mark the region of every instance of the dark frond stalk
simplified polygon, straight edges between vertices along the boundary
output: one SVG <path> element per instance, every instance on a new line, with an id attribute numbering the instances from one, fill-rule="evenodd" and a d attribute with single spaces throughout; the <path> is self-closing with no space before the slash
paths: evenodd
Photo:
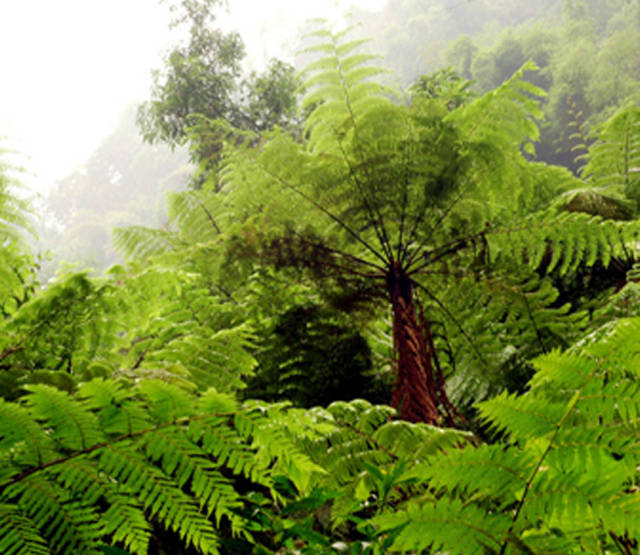
<path id="1" fill-rule="evenodd" d="M 358 179 L 340 141 L 338 141 L 338 145 L 349 168 L 353 179 L 359 191 L 366 208 L 379 241 L 382 248 L 389 261 L 393 262 L 393 250 L 384 224 L 384 220 L 381 213 L 370 205 L 365 192 Z M 337 69 L 340 79 L 346 105 L 354 131 L 357 127 L 356 119 L 349 93 L 349 87 L 346 81 L 343 67 L 340 58 L 335 37 L 333 37 L 333 46 Z M 363 162 L 367 159 L 362 155 L 361 146 L 357 142 L 357 149 Z"/>
<path id="2" fill-rule="evenodd" d="M 89 455 L 101 449 L 132 439 L 148 435 L 163 429 L 174 427 L 179 427 L 187 425 L 192 422 L 203 421 L 209 419 L 234 417 L 235 412 L 212 412 L 193 416 L 183 417 L 151 427 L 140 430 L 134 431 L 111 438 L 105 441 L 94 444 L 53 459 L 35 466 L 28 467 L 0 483 L 0 494 L 6 488 L 11 485 L 22 481 L 32 475 L 52 467 L 61 465 L 71 460 L 84 456 Z"/>
<path id="3" fill-rule="evenodd" d="M 377 258 L 386 266 L 389 261 L 371 245 L 361 237 L 362 236 L 345 223 L 345 222 L 307 194 L 294 185 L 288 182 L 272 172 L 264 169 L 267 174 L 281 184 L 301 197 L 310 204 L 328 217 L 336 223 L 358 242 Z"/>
<path id="4" fill-rule="evenodd" d="M 383 273 L 383 275 L 375 274 L 375 277 L 383 277 L 387 274 L 385 268 L 379 265 L 341 250 L 332 248 L 325 244 L 310 240 L 300 233 L 294 231 L 293 233 L 300 239 L 301 243 L 307 244 L 312 247 L 320 251 L 339 258 L 343 258 L 356 264 L 358 264 L 373 268 Z"/>
<path id="5" fill-rule="evenodd" d="M 442 311 L 452 322 L 467 342 L 478 358 L 484 365 L 486 362 L 483 356 L 476 346 L 473 340 L 465 330 L 464 328 L 454 315 L 439 298 L 432 293 L 432 292 L 419 282 L 413 280 L 413 284 L 417 286 L 431 299 L 435 302 Z"/>
<path id="6" fill-rule="evenodd" d="M 422 250 L 429 242 L 440 225 L 453 209 L 456 205 L 464 196 L 464 191 L 461 191 L 447 208 L 442 213 L 431 227 L 426 235 L 414 249 L 406 262 L 407 267 L 411 266 L 420 254 Z M 415 224 L 411 231 L 407 244 L 407 248 L 415 238 L 419 227 L 424 219 L 427 210 L 425 205 L 424 210 L 420 215 L 420 218 L 416 220 Z"/>
<path id="7" fill-rule="evenodd" d="M 200 207 L 201 207 L 205 214 L 208 220 L 211 224 L 215 231 L 219 234 L 221 233 L 220 227 L 218 225 L 210 211 L 207 208 L 204 203 L 200 199 L 196 199 Z"/>
<path id="8" fill-rule="evenodd" d="M 547 441 L 547 444 L 539 458 L 527 481 L 526 486 L 515 509 L 511 520 L 511 524 L 505 535 L 501 546 L 500 555 L 505 555 L 511 537 L 513 533 L 519 517 L 531 491 L 534 483 L 539 474 L 548 455 L 555 446 L 555 442 L 583 394 L 587 386 L 598 372 L 600 372 L 608 361 L 607 357 L 603 357 L 575 392 L 568 404 L 564 413 L 556 425 L 553 432 Z"/>
<path id="9" fill-rule="evenodd" d="M 350 175 L 361 197 L 367 212 L 369 223 L 373 228 L 379 243 L 384 253 L 390 261 L 393 260 L 392 248 L 388 238 L 381 214 L 371 206 L 367 198 L 365 190 L 357 176 L 349 159 L 341 143 L 338 143 L 345 162 L 349 168 Z"/>

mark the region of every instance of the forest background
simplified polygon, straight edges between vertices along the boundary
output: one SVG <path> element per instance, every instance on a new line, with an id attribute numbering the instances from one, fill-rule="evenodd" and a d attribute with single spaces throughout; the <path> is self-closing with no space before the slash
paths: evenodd
<path id="1" fill-rule="evenodd" d="M 184 0 L 175 6 L 173 25 L 183 30 L 183 39 L 168 53 L 146 104 L 129 111 L 84 167 L 61 181 L 45 200 L 38 223 L 19 194 L 16 168 L 2 167 L 0 214 L 7 239 L 1 245 L 0 434 L 0 547 L 8 553 L 87 552 L 371 553 L 402 552 L 633 552 L 638 547 L 638 407 L 637 306 L 638 182 L 640 178 L 639 36 L 640 4 L 635 0 L 518 2 L 393 2 L 380 13 L 354 13 L 364 25 L 348 32 L 333 32 L 320 22 L 309 22 L 296 67 L 275 59 L 263 71 L 244 74 L 242 38 L 216 28 L 217 0 Z"/>

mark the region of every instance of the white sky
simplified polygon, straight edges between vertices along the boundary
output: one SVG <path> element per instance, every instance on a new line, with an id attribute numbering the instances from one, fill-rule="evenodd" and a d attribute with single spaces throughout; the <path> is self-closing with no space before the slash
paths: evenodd
<path id="1" fill-rule="evenodd" d="M 168 9 L 156 0 L 0 0 L 0 137 L 6 137 L 0 146 L 20 151 L 19 160 L 32 175 L 23 178 L 31 187 L 42 192 L 83 162 L 113 129 L 121 112 L 130 102 L 145 100 L 149 95 L 151 69 L 161 67 L 162 54 L 177 39 L 168 30 Z M 284 56 L 295 38 L 297 28 L 305 19 L 319 16 L 333 19 L 347 11 L 346 5 L 358 4 L 372 10 L 383 5 L 386 0 L 229 0 L 229 14 L 220 17 L 220 21 L 240 31 L 253 61 Z"/>

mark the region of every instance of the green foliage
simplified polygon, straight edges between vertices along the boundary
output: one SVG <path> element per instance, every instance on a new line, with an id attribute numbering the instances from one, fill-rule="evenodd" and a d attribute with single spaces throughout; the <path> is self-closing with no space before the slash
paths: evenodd
<path id="1" fill-rule="evenodd" d="M 516 26 L 487 30 L 482 34 L 461 37 L 450 43 L 444 58 L 468 79 L 472 79 L 480 91 L 487 91 L 497 86 L 512 73 L 514 69 L 529 59 L 534 60 L 541 70 L 529 79 L 550 93 L 543 107 L 547 120 L 538 148 L 539 159 L 549 163 L 559 163 L 577 172 L 581 168 L 571 152 L 580 144 L 570 127 L 575 123 L 595 131 L 596 126 L 631 100 L 637 101 L 638 77 L 633 68 L 637 66 L 639 37 L 636 24 L 639 5 L 637 1 L 613 0 L 609 2 L 555 2 L 555 13 L 541 14 L 537 20 Z M 563 8 L 563 17 L 558 17 L 561 3 Z M 519 2 L 507 2 L 515 7 Z"/>
<path id="2" fill-rule="evenodd" d="M 181 144 L 184 140 L 189 123 L 187 118 L 192 114 L 202 114 L 232 120 L 236 117 L 232 96 L 240 73 L 240 63 L 244 55 L 244 46 L 238 33 L 225 33 L 210 26 L 215 19 L 215 9 L 221 5 L 218 0 L 205 0 L 196 2 L 189 0 L 171 8 L 179 14 L 174 18 L 173 26 L 187 25 L 189 36 L 188 44 L 175 47 L 166 57 L 164 71 L 154 71 L 154 88 L 153 99 L 139 109 L 138 118 L 145 139 L 152 142 L 158 139 L 174 144 Z"/>
<path id="3" fill-rule="evenodd" d="M 201 276 L 207 286 L 233 304 L 244 305 L 245 318 L 259 323 L 258 329 L 276 330 L 275 318 L 306 303 L 293 300 L 299 293 L 291 283 L 310 279 L 309 295 L 321 295 L 323 305 L 338 297 L 347 311 L 369 306 L 368 318 L 382 318 L 381 301 L 390 301 L 388 277 L 397 263 L 407 273 L 428 321 L 442 371 L 453 381 L 452 396 L 464 406 L 505 386 L 518 390 L 531 370 L 526 360 L 557 345 L 566 346 L 589 324 L 580 305 L 559 296 L 558 284 L 597 264 L 606 269 L 611 261 L 627 256 L 636 234 L 635 224 L 604 223 L 581 214 L 559 214 L 552 201 L 583 186 L 566 170 L 528 161 L 540 136 L 542 90 L 525 80 L 536 68 L 529 62 L 497 88 L 472 101 L 460 99 L 467 86 L 449 74 L 422 78 L 422 93 L 411 88 L 411 99 L 385 84 L 383 70 L 372 65 L 373 57 L 360 51 L 364 41 L 350 39 L 348 32 L 335 35 L 322 29 L 312 35 L 318 42 L 309 49 L 320 57 L 307 68 L 303 108 L 309 111 L 302 138 L 281 128 L 261 135 L 237 133 L 222 124 L 215 125 L 227 137 L 221 171 L 206 176 L 200 190 L 172 194 L 169 199 L 170 228 L 159 230 L 132 228 L 117 231 L 117 242 L 130 256 L 149 256 Z M 256 382 L 280 388 L 271 370 L 286 368 L 287 376 L 301 376 L 316 345 L 304 350 L 292 345 L 290 357 L 266 357 Z M 251 302 L 263 308 L 247 308 L 245 287 L 257 268 L 268 266 L 279 272 L 280 292 L 267 288 L 266 295 L 279 295 L 286 307 L 275 307 L 270 299 L 254 295 Z M 191 140 L 210 142 L 205 129 Z M 389 360 L 379 361 L 379 372 L 388 370 Z M 566 201 L 561 207 L 587 213 Z M 255 316 L 269 305 L 270 317 Z"/>
<path id="4" fill-rule="evenodd" d="M 72 274 L 53 284 L 27 303 L 2 323 L 2 396 L 14 398 L 24 385 L 30 383 L 49 383 L 68 391 L 74 390 L 76 383 L 97 376 L 122 376 L 135 380 L 144 377 L 154 377 L 181 384 L 187 388 L 215 386 L 222 391 L 232 391 L 245 386 L 242 377 L 250 375 L 256 362 L 248 351 L 249 331 L 229 318 L 228 312 L 192 274 L 170 272 L 159 268 L 150 268 L 136 272 L 115 267 L 107 280 L 91 280 L 84 274 Z"/>
<path id="5" fill-rule="evenodd" d="M 18 169 L 0 159 L 0 236 L 2 240 L 0 244 L 0 318 L 4 318 L 13 312 L 28 299 L 35 287 L 34 262 L 33 258 L 27 254 L 26 243 L 28 236 L 32 231 L 28 203 L 17 195 L 20 185 L 16 176 Z M 0 147 L 0 157 L 5 157 L 6 152 Z"/>
<path id="6" fill-rule="evenodd" d="M 640 538 L 638 415 L 640 411 L 637 227 L 634 220 L 637 108 L 630 104 L 602 125 L 586 152 L 585 183 L 564 169 L 530 161 L 539 140 L 542 90 L 526 79 L 536 67 L 527 63 L 499 86 L 472 101 L 464 82 L 448 70 L 423 78 L 407 93 L 391 87 L 358 42 L 320 29 L 311 50 L 321 56 L 306 71 L 304 131 L 286 126 L 259 133 L 205 117 L 189 133 L 195 149 L 202 147 L 201 188 L 169 195 L 169 225 L 159 230 L 136 227 L 117 231 L 117 243 L 135 260 L 97 280 L 84 273 L 63 274 L 35 293 L 20 238 L 24 206 L 0 188 L 0 224 L 16 240 L 0 245 L 0 271 L 22 261 L 26 277 L 0 289 L 0 551 L 10 553 L 146 553 L 150 552 L 253 553 L 520 553 L 633 552 Z M 400 377 L 398 410 L 356 398 L 368 392 L 370 367 L 379 374 L 394 369 Z M 253 77 L 257 117 L 267 104 L 286 99 L 276 86 L 287 72 L 276 64 L 272 78 Z M 217 1 L 184 0 L 178 14 L 200 34 Z M 616 271 L 629 283 L 608 300 L 588 276 Z M 436 413 L 405 411 L 427 382 Z M 493 68 L 510 68 L 521 53 L 501 47 Z M 572 4 L 582 29 L 589 27 L 583 2 Z M 424 423 L 455 422 L 477 433 Z M 220 172 L 207 172 L 207 163 L 220 161 Z"/>
<path id="7" fill-rule="evenodd" d="M 354 330 L 352 321 L 341 311 L 318 305 L 297 305 L 278 316 L 274 321 L 273 328 L 264 333 L 257 352 L 259 371 L 248 382 L 248 390 L 243 394 L 271 401 L 285 398 L 300 406 L 327 405 L 336 400 L 347 400 L 358 397 L 378 398 L 383 402 L 388 393 L 381 383 L 376 384 L 371 378 L 372 368 L 372 353 L 363 335 Z"/>
<path id="8" fill-rule="evenodd" d="M 620 109 L 596 130 L 596 140 L 590 147 L 586 157 L 587 163 L 583 169 L 583 174 L 591 185 L 604 191 L 616 192 L 637 201 L 639 197 L 638 186 L 640 167 L 640 110 L 634 103 Z"/>
<path id="9" fill-rule="evenodd" d="M 254 72 L 243 78 L 241 64 L 245 56 L 244 43 L 237 32 L 226 33 L 214 27 L 216 11 L 223 4 L 218 0 L 182 0 L 179 5 L 170 6 L 175 15 L 171 27 L 188 27 L 188 41 L 176 45 L 166 57 L 163 68 L 153 72 L 153 83 L 152 99 L 139 107 L 137 120 L 144 139 L 150 143 L 164 142 L 172 146 L 189 144 L 193 161 L 200 165 L 201 173 L 215 172 L 219 161 L 220 152 L 229 132 L 240 135 L 243 131 L 261 132 L 279 126 L 294 130 L 298 128 L 300 123 L 297 117 L 297 90 L 299 83 L 293 66 L 279 60 L 271 60 L 264 72 L 259 74 Z M 203 178 L 197 174 L 193 184 L 199 189 Z M 219 126 L 222 121 L 226 125 L 223 132 Z"/>
<path id="10" fill-rule="evenodd" d="M 636 387 L 638 364 L 636 341 L 639 321 L 621 320 L 563 354 L 556 351 L 533 361 L 537 370 L 528 392 L 522 395 L 503 394 L 479 405 L 482 416 L 503 438 L 496 444 L 450 452 L 441 452 L 413 468 L 411 476 L 428 483 L 438 494 L 436 500 L 412 500 L 399 510 L 372 519 L 382 533 L 399 530 L 391 548 L 402 552 L 427 549 L 442 549 L 462 553 L 474 553 L 486 549 L 495 552 L 601 552 L 626 543 L 629 547 L 638 538 L 637 516 L 640 509 L 635 492 L 637 455 L 636 434 L 639 400 Z"/>
<path id="11" fill-rule="evenodd" d="M 469 88 L 471 83 L 462 79 L 452 68 L 446 68 L 432 74 L 422 76 L 409 88 L 414 96 L 423 96 L 426 98 L 444 98 L 447 102 L 447 109 L 452 110 L 470 101 L 473 94 Z"/>
<path id="12" fill-rule="evenodd" d="M 261 146 L 230 147 L 222 175 L 222 194 L 209 194 L 215 212 L 228 216 L 234 209 L 236 222 L 247 221 L 238 250 L 280 268 L 291 266 L 322 279 L 350 275 L 388 299 L 389 275 L 397 262 L 411 279 L 433 330 L 435 347 L 440 350 L 445 373 L 456 376 L 453 396 L 464 404 L 508 385 L 507 369 L 526 374 L 526 360 L 557 345 L 567 346 L 586 325 L 585 314 L 569 303 L 557 303 L 559 295 L 551 280 L 539 278 L 547 273 L 562 278 L 597 263 L 607 266 L 612 258 L 626 254 L 638 231 L 635 224 L 606 223 L 583 215 L 560 215 L 548 206 L 559 194 L 582 185 L 565 170 L 527 161 L 522 151 L 533 152 L 540 133 L 536 122 L 543 116 L 537 98 L 544 93 L 523 78 L 536 67 L 528 63 L 494 91 L 452 110 L 447 95 L 414 95 L 410 107 L 391 100 L 402 96 L 374 80 L 381 70 L 370 66 L 371 57 L 357 52 L 361 42 L 320 30 L 316 35 L 322 42 L 313 49 L 324 56 L 309 66 L 305 106 L 313 107 L 306 124 L 307 144 L 278 131 L 268 136 Z M 203 221 L 200 236 L 209 228 Z"/>
<path id="13" fill-rule="evenodd" d="M 159 381 L 141 380 L 132 385 L 97 378 L 82 385 L 73 396 L 46 385 L 29 386 L 21 402 L 0 402 L 0 457 L 4 460 L 0 477 L 0 544 L 5 552 L 97 552 L 103 545 L 119 545 L 131 553 L 146 553 L 158 522 L 204 554 L 250 543 L 269 549 L 306 546 L 309 552 L 372 549 L 402 552 L 442 549 L 459 553 L 492 552 L 596 552 L 632 544 L 639 536 L 635 487 L 639 451 L 636 438 L 640 400 L 635 383 L 640 366 L 636 346 L 640 323 L 636 317 L 608 325 L 564 353 L 555 351 L 533 361 L 537 371 L 526 394 L 502 394 L 478 406 L 485 423 L 498 434 L 492 443 L 480 445 L 469 434 L 388 419 L 394 411 L 362 401 L 337 402 L 324 409 L 301 410 L 253 402 L 240 403 L 212 389 L 198 396 Z"/>
<path id="14" fill-rule="evenodd" d="M 255 526 L 241 512 L 251 499 L 236 484 L 242 478 L 247 481 L 245 488 L 260 490 L 277 499 L 274 477 L 285 469 L 299 488 L 317 468 L 306 455 L 297 451 L 288 437 L 273 427 L 282 409 L 239 404 L 231 397 L 211 389 L 197 398 L 163 382 L 142 380 L 127 388 L 121 383 L 99 379 L 84 383 L 73 397 L 47 385 L 30 386 L 21 403 L 0 402 L 2 472 L 0 478 L 2 516 L 0 544 L 3 552 L 46 553 L 98 553 L 103 543 L 121 545 L 131 553 L 147 553 L 153 526 L 158 523 L 178 534 L 185 545 L 193 545 L 200 553 L 217 553 L 220 546 L 220 532 L 228 528 L 233 535 L 250 539 Z"/>

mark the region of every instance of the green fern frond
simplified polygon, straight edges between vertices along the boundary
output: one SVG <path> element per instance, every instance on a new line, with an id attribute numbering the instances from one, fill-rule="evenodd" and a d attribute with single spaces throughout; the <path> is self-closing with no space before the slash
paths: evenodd
<path id="1" fill-rule="evenodd" d="M 12 403 L 0 399 L 0 448 L 5 456 L 0 474 L 4 478 L 24 466 L 37 466 L 47 462 L 56 456 L 55 446 L 49 434 L 44 431 L 25 407 Z"/>
<path id="2" fill-rule="evenodd" d="M 491 246 L 491 251 L 497 257 L 504 256 L 526 262 L 534 269 L 542 267 L 546 273 L 557 271 L 560 276 L 573 272 L 579 265 L 592 266 L 597 260 L 606 268 L 613 257 L 625 257 L 633 250 L 638 229 L 635 223 L 604 221 L 586 214 L 574 213 L 549 213 L 542 219 L 538 216 L 529 218 L 521 227 L 501 233 L 489 234 L 487 238 Z"/>
<path id="3" fill-rule="evenodd" d="M 0 550 L 4 553 L 14 553 L 22 555 L 48 555 L 50 552 L 45 541 L 40 534 L 38 530 L 28 518 L 21 514 L 18 507 L 14 505 L 0 504 Z"/>
<path id="4" fill-rule="evenodd" d="M 175 250 L 178 243 L 177 237 L 172 232 L 163 230 L 153 229 L 141 226 L 129 226 L 125 228 L 117 228 L 113 230 L 114 245 L 126 255 L 133 258 L 145 258 Z"/>
<path id="5" fill-rule="evenodd" d="M 412 497 L 401 507 L 385 511 L 370 520 L 381 534 L 394 540 L 391 548 L 404 553 L 437 548 L 462 553 L 486 550 L 493 552 L 536 552 L 550 549 L 554 552 L 590 551 L 607 548 L 616 537 L 634 541 L 638 536 L 639 497 L 632 486 L 637 478 L 639 389 L 636 382 L 640 362 L 637 345 L 640 321 L 637 317 L 606 327 L 565 353 L 555 351 L 533 360 L 538 372 L 532 381 L 530 391 L 520 395 L 504 393 L 477 406 L 487 424 L 500 431 L 503 439 L 496 444 L 462 449 L 452 447 L 429 455 L 409 471 L 405 478 L 429 484 L 432 494 Z"/>
<path id="6" fill-rule="evenodd" d="M 434 504 L 412 505 L 402 510 L 372 519 L 373 524 L 379 527 L 380 532 L 394 534 L 394 539 L 391 549 L 402 553 L 428 551 L 449 551 L 462 554 L 474 554 L 485 551 L 499 552 L 503 533 L 508 527 L 509 521 L 506 515 L 489 513 L 473 505 L 465 505 L 460 501 L 443 498 Z"/>
<path id="7" fill-rule="evenodd" d="M 624 192 L 628 195 L 635 195 L 639 178 L 640 164 L 640 107 L 630 104 L 621 108 L 609 119 L 596 130 L 596 141 L 590 146 L 587 156 L 587 162 L 582 171 L 583 175 L 589 184 L 601 188 L 618 185 L 624 187 Z"/>
<path id="8" fill-rule="evenodd" d="M 314 420 L 305 416 L 297 426 L 280 426 L 288 417 L 285 406 L 239 404 L 232 397 L 212 390 L 200 397 L 169 384 L 146 380 L 127 387 L 121 382 L 97 380 L 82 385 L 76 397 L 43 385 L 31 386 L 20 405 L 2 401 L 0 408 L 11 418 L 2 419 L 0 457 L 11 464 L 3 466 L 0 488 L 0 527 L 7 552 L 97 553 L 105 541 L 119 542 L 133 553 L 147 553 L 153 522 L 159 522 L 202 553 L 218 553 L 220 530 L 230 529 L 233 534 L 250 537 L 253 523 L 246 517 L 247 498 L 235 480 L 240 476 L 277 496 L 273 477 L 279 473 L 291 474 L 300 485 L 309 484 L 312 475 L 325 472 L 295 445 L 294 428 L 305 437 L 313 436 Z M 43 436 L 56 450 L 37 456 Z"/>
<path id="9" fill-rule="evenodd" d="M 100 529 L 98 525 L 97 514 L 90 505 L 79 500 L 72 499 L 66 491 L 57 484 L 41 476 L 34 475 L 27 478 L 5 488 L 2 493 L 3 500 L 13 502 L 18 506 L 22 515 L 30 520 L 33 526 L 38 529 L 49 545 L 52 552 L 73 554 L 78 552 L 89 553 L 98 553 L 97 544 L 100 537 Z"/>
<path id="10" fill-rule="evenodd" d="M 54 431 L 56 439 L 62 449 L 84 450 L 105 440 L 104 436 L 101 431 L 97 419 L 93 413 L 79 406 L 74 402 L 68 394 L 51 387 L 43 385 L 30 385 L 25 388 L 30 394 L 27 398 L 27 405 L 33 417 L 41 421 Z"/>
<path id="11" fill-rule="evenodd" d="M 145 555 L 148 551 L 152 528 L 148 521 L 142 508 L 126 494 L 115 494 L 108 497 L 109 507 L 101 517 L 99 522 L 103 534 L 112 538 L 114 543 L 122 543 L 129 552 L 138 555 Z"/>

